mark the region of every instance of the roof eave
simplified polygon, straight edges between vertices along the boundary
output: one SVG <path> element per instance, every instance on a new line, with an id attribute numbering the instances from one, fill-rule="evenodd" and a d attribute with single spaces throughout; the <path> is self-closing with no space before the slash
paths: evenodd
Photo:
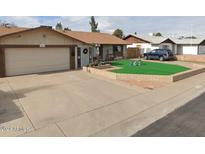
<path id="1" fill-rule="evenodd" d="M 130 45 L 132 44 L 122 43 L 99 43 L 101 42 L 95 44 L 108 45 Z M 90 44 L 92 44 L 91 42 Z"/>
<path id="2" fill-rule="evenodd" d="M 7 33 L 9 34 L 0 35 L 0 38 L 12 35 L 17 34 L 23 32 L 29 31 L 37 28 L 29 28 L 27 29 L 26 29 L 15 32 Z M 38 26 L 38 28 L 39 28 L 39 27 Z"/>
<path id="3" fill-rule="evenodd" d="M 134 37 L 143 41 L 147 43 L 153 43 L 149 41 L 137 36 L 130 34 L 123 39 L 125 40 L 130 37 Z"/>

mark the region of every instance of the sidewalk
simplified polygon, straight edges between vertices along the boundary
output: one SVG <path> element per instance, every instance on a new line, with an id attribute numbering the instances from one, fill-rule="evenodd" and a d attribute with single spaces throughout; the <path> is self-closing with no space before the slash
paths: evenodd
<path id="1" fill-rule="evenodd" d="M 121 136 L 130 136 L 149 125 L 150 124 L 163 117 L 177 108 L 185 104 L 189 101 L 196 97 L 205 92 L 205 73 L 177 82 L 161 88 L 134 96 L 127 99 L 121 100 L 100 108 L 92 110 L 82 114 L 63 120 L 57 123 L 56 124 L 64 136 Z M 31 135 L 27 134 L 25 136 L 35 136 L 35 132 L 32 132 Z M 42 128 L 42 131 L 48 129 Z M 40 129 L 36 131 L 39 134 Z"/>

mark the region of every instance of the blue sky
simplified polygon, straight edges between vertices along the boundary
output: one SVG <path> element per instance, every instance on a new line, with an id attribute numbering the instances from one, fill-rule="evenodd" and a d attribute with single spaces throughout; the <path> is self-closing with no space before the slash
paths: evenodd
<path id="1" fill-rule="evenodd" d="M 114 29 L 119 28 L 123 30 L 125 34 L 137 32 L 139 34 L 146 34 L 154 32 L 160 32 L 165 35 L 191 35 L 191 31 L 193 35 L 205 35 L 205 17 L 193 16 L 137 16 L 95 16 L 96 20 L 99 24 L 98 28 L 103 32 L 112 33 Z M 50 25 L 54 27 L 57 22 L 61 22 L 64 27 L 68 27 L 73 30 L 86 31 L 90 31 L 89 22 L 90 17 L 86 16 L 16 16 L 0 16 L 0 21 L 14 22 L 17 26 L 28 27 L 35 27 L 41 25 Z"/>

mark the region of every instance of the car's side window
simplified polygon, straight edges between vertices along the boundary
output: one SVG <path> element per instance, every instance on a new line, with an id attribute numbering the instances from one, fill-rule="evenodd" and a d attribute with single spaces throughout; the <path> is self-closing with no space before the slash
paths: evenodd
<path id="1" fill-rule="evenodd" d="M 151 53 L 155 53 L 156 51 L 157 50 L 152 50 Z"/>
<path id="2" fill-rule="evenodd" d="M 159 48 L 157 51 L 156 49 L 156 53 L 159 54 L 160 52 Z"/>

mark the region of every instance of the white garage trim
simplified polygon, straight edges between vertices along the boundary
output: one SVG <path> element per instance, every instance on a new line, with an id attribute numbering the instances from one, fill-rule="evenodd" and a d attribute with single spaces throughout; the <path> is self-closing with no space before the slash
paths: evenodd
<path id="1" fill-rule="evenodd" d="M 6 48 L 5 51 L 5 64 L 6 76 L 11 76 L 15 75 L 28 74 L 36 73 L 53 71 L 66 70 L 70 69 L 70 55 L 69 48 Z"/>
<path id="2" fill-rule="evenodd" d="M 182 47 L 183 53 L 183 54 L 187 54 L 196 55 L 198 54 L 198 46 L 184 46 Z"/>

